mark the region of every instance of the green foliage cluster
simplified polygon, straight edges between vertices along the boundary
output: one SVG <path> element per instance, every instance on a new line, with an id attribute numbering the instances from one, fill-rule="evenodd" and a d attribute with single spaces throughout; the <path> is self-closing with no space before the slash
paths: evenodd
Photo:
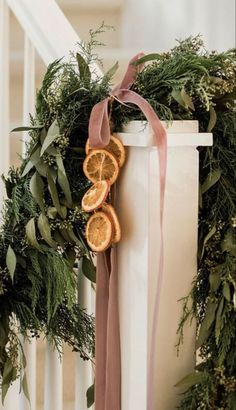
<path id="1" fill-rule="evenodd" d="M 99 79 L 91 72 L 87 62 L 80 54 L 72 55 L 69 64 L 58 59 L 49 66 L 40 89 L 37 94 L 36 111 L 29 127 L 20 127 L 14 131 L 29 130 L 30 137 L 26 155 L 19 169 L 11 169 L 4 179 L 7 195 L 4 205 L 0 235 L 0 372 L 2 396 L 3 401 L 10 385 L 16 378 L 20 378 L 23 390 L 28 395 L 25 373 L 26 362 L 19 335 L 38 338 L 42 333 L 61 353 L 63 342 L 68 344 L 85 359 L 92 359 L 94 355 L 94 318 L 83 309 L 78 298 L 79 275 L 83 274 L 94 283 L 96 278 L 91 252 L 86 242 L 84 229 L 88 216 L 81 208 L 81 199 L 90 184 L 82 170 L 82 164 L 85 157 L 85 145 L 88 135 L 88 125 L 90 113 L 93 106 L 109 94 L 109 78 Z M 80 45 L 90 63 L 92 58 L 91 51 L 96 42 L 92 31 L 90 43 Z M 76 263 L 81 260 L 78 270 Z"/>
<path id="2" fill-rule="evenodd" d="M 198 120 L 201 132 L 212 131 L 214 139 L 213 147 L 199 148 L 200 160 L 200 199 L 199 222 L 198 274 L 194 281 L 191 296 L 183 298 L 184 307 L 179 329 L 180 343 L 183 338 L 183 327 L 186 322 L 195 318 L 197 322 L 197 335 L 196 348 L 200 357 L 200 363 L 193 374 L 187 376 L 178 385 L 187 388 L 179 408 L 189 410 L 203 409 L 208 410 L 219 409 L 236 410 L 236 259 L 236 192 L 235 188 L 236 174 L 236 112 L 235 108 L 236 90 L 235 76 L 236 72 L 235 50 L 219 53 L 206 51 L 200 36 L 182 41 L 168 53 L 148 55 L 140 59 L 138 64 L 149 61 L 150 63 L 138 76 L 132 88 L 148 100 L 162 120 Z M 117 105 L 114 109 L 113 120 L 116 128 L 133 119 L 144 119 L 135 107 Z"/>

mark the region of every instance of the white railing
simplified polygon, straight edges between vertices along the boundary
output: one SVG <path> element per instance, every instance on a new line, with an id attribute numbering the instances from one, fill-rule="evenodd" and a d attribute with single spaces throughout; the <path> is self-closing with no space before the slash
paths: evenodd
<path id="1" fill-rule="evenodd" d="M 77 48 L 80 39 L 54 0 L 0 0 L 0 174 L 6 173 L 10 165 L 10 125 L 9 110 L 10 88 L 9 80 L 10 74 L 10 54 L 9 45 L 10 23 L 10 12 L 14 13 L 24 32 L 24 65 L 22 113 L 22 124 L 28 125 L 29 119 L 29 113 L 34 113 L 35 95 L 35 49 L 46 65 L 59 58 L 69 59 L 69 53 Z M 58 354 L 47 344 L 45 348 L 44 391 L 44 410 L 63 410 L 63 363 L 58 358 Z M 11 388 L 4 405 L 0 405 L 0 409 L 9 410 L 35 410 L 39 408 L 36 403 L 37 387 L 37 342 L 33 341 L 24 345 L 27 359 L 27 372 L 31 405 L 27 401 L 23 394 L 19 394 L 19 386 L 16 382 Z M 78 410 L 86 410 L 86 390 L 92 382 L 92 370 L 88 363 L 84 363 L 78 357 L 76 361 L 75 380 L 75 403 L 73 409 Z M 91 308 L 91 295 L 89 282 L 84 279 L 81 286 L 84 297 L 83 301 L 84 307 Z M 3 183 L 0 181 L 0 207 L 4 196 Z M 27 141 L 27 133 L 23 133 L 22 156 L 25 152 L 25 141 Z M 97 66 L 93 66 L 93 73 L 102 74 Z"/>

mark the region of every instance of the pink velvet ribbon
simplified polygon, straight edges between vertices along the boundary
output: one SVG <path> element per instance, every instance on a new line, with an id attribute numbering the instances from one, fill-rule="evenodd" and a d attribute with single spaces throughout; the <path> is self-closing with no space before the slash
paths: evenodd
<path id="1" fill-rule="evenodd" d="M 121 362 L 118 305 L 118 286 L 116 252 L 116 248 L 113 247 L 107 251 L 98 254 L 97 259 L 96 311 L 96 343 L 95 347 L 96 365 L 95 398 L 95 410 L 121 410 Z M 134 63 L 144 54 L 140 53 L 131 60 L 125 75 L 121 83 L 112 90 L 111 95 L 94 106 L 90 115 L 89 128 L 89 135 L 90 143 L 92 148 L 101 148 L 105 146 L 109 143 L 111 132 L 109 118 L 109 104 L 113 99 L 117 100 L 121 103 L 130 103 L 136 105 L 143 113 L 152 128 L 155 139 L 155 143 L 158 149 L 159 161 L 160 205 L 160 221 L 161 235 L 160 258 L 155 299 L 148 371 L 148 386 L 147 409 L 154 410 L 154 366 L 156 354 L 156 334 L 161 287 L 163 272 L 163 219 L 167 153 L 167 145 L 166 132 L 154 110 L 146 100 L 138 94 L 130 89 L 137 75 L 138 69 Z M 142 65 L 138 65 L 139 69 L 142 69 Z"/>

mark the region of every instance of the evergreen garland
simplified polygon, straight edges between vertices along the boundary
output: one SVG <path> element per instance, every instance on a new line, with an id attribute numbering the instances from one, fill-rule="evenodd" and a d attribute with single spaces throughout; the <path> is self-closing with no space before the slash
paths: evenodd
<path id="1" fill-rule="evenodd" d="M 94 334 L 93 319 L 79 305 L 76 294 L 78 274 L 73 269 L 76 260 L 81 259 L 82 271 L 90 280 L 95 281 L 95 271 L 84 233 L 84 227 L 88 217 L 81 209 L 80 201 L 89 184 L 82 171 L 82 165 L 85 155 L 84 147 L 88 136 L 88 123 L 92 107 L 109 95 L 111 77 L 115 70 L 116 65 L 101 79 L 92 78 L 88 65 L 93 57 L 92 50 L 97 43 L 94 37 L 103 27 L 96 32 L 91 32 L 91 42 L 81 45 L 85 59 L 79 54 L 71 57 L 71 62 L 55 61 L 49 67 L 37 96 L 35 117 L 31 117 L 31 126 L 17 130 L 29 129 L 30 137 L 26 156 L 19 170 L 11 169 L 5 179 L 7 198 L 4 205 L 2 226 L 0 236 L 0 368 L 2 395 L 3 400 L 10 385 L 18 376 L 27 395 L 27 389 L 24 371 L 26 362 L 18 334 L 37 337 L 43 332 L 60 352 L 63 341 L 67 343 L 84 358 L 92 358 L 94 354 Z M 199 36 L 182 41 L 168 53 L 154 54 L 141 58 L 138 63 L 151 62 L 137 77 L 132 89 L 144 97 L 153 107 L 162 120 L 171 121 L 175 119 L 197 119 L 202 132 L 214 130 L 214 147 L 200 148 L 200 192 L 198 274 L 194 281 L 191 294 L 183 298 L 184 308 L 178 331 L 181 343 L 183 336 L 183 328 L 188 319 L 196 318 L 198 339 L 196 347 L 199 349 L 201 360 L 193 374 L 187 376 L 180 384 L 186 387 L 179 409 L 236 409 L 236 311 L 235 232 L 236 225 L 235 196 L 235 89 L 235 52 L 231 50 L 224 53 L 207 53 Z M 131 120 L 144 118 L 139 110 L 133 106 L 128 107 L 113 102 L 111 117 L 114 130 L 120 130 L 123 124 Z"/>

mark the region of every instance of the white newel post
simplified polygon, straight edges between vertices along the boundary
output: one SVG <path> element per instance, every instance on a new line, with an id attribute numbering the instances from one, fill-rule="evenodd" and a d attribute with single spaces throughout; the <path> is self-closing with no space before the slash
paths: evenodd
<path id="1" fill-rule="evenodd" d="M 119 136 L 127 147 L 127 160 L 118 182 L 116 207 L 122 227 L 123 237 L 118 246 L 119 307 L 120 313 L 122 369 L 122 410 L 145 410 L 147 397 L 147 371 L 153 306 L 158 272 L 159 245 L 160 237 L 159 210 L 159 177 L 157 149 L 154 145 L 152 133 L 149 128 L 138 122 L 131 122 Z M 198 133 L 198 123 L 194 121 L 174 121 L 168 132 L 168 158 L 164 218 L 164 271 L 160 303 L 158 327 L 156 338 L 157 360 L 155 364 L 155 410 L 174 410 L 179 399 L 179 391 L 173 385 L 193 369 L 195 360 L 194 352 L 195 326 L 186 328 L 184 343 L 178 358 L 175 346 L 177 341 L 176 332 L 181 313 L 181 305 L 178 300 L 189 293 L 192 280 L 196 273 L 198 200 L 198 155 L 197 146 L 206 146 L 212 143 L 212 134 Z"/>

